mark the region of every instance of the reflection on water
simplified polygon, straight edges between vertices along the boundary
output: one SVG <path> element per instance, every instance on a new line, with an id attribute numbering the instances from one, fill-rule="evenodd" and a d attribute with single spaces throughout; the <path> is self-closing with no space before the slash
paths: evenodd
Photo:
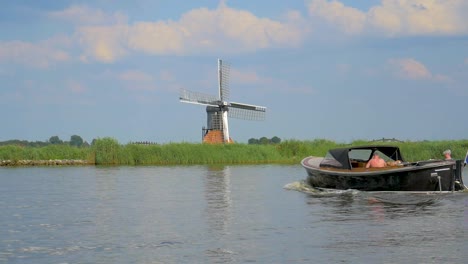
<path id="1" fill-rule="evenodd" d="M 220 239 L 229 234 L 231 217 L 232 203 L 231 195 L 230 170 L 229 166 L 215 165 L 207 166 L 206 175 L 204 178 L 204 184 L 205 188 L 204 193 L 206 202 L 205 215 L 207 219 L 208 231 L 214 239 Z M 219 247 L 205 250 L 206 257 L 214 263 L 232 263 L 234 252 L 219 245 Z"/>
<path id="2" fill-rule="evenodd" d="M 230 184 L 230 171 L 228 166 L 209 166 L 204 180 L 205 189 L 204 192 L 207 206 L 205 212 L 210 229 L 221 235 L 225 232 L 230 220 L 230 211 L 232 206 Z"/>

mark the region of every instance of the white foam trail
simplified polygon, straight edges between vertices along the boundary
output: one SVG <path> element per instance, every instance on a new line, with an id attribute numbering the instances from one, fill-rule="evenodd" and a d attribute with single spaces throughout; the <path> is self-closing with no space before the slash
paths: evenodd
<path id="1" fill-rule="evenodd" d="M 302 181 L 298 181 L 286 184 L 283 188 L 288 190 L 292 190 L 301 192 L 309 194 L 316 196 L 335 196 L 339 195 L 348 194 L 354 195 L 358 193 L 359 193 L 359 191 L 350 189 L 348 190 L 337 190 L 333 189 L 315 188 L 311 186 L 303 180 Z"/>

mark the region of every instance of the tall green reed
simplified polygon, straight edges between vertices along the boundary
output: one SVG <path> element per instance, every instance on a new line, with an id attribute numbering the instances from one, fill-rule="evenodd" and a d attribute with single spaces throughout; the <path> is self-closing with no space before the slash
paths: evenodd
<path id="1" fill-rule="evenodd" d="M 61 159 L 76 159 L 87 160 L 89 164 L 108 165 L 159 165 L 180 164 L 184 165 L 195 164 L 244 164 L 267 163 L 288 163 L 292 164 L 300 162 L 305 156 L 324 156 L 329 149 L 347 146 L 370 145 L 388 145 L 399 146 L 405 159 L 411 161 L 430 159 L 443 159 L 442 152 L 446 149 L 451 149 L 453 158 L 463 159 L 468 149 L 468 140 L 401 142 L 368 142 L 360 139 L 348 144 L 335 142 L 330 140 L 322 139 L 307 140 L 303 141 L 297 140 L 286 140 L 278 144 L 252 145 L 239 143 L 231 144 L 174 143 L 150 145 L 127 144 L 122 146 L 115 138 L 106 137 L 95 140 L 92 147 L 78 147 L 66 145 L 50 145 L 42 147 L 25 147 L 13 145 L 0 146 L 0 160 L 18 160 L 23 159 L 38 160 Z"/>

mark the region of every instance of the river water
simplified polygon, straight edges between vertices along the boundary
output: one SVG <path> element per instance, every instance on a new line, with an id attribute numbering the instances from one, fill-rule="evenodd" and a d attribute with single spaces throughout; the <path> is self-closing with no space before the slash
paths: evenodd
<path id="1" fill-rule="evenodd" d="M 249 166 L 204 166 L 78 167 L 44 167 L 0 168 L 0 263 L 227 263 L 468 263 L 468 193 L 429 194 L 367 193 L 349 190 L 340 192 L 316 192 L 303 183 L 307 173 L 301 166 L 267 165 Z"/>

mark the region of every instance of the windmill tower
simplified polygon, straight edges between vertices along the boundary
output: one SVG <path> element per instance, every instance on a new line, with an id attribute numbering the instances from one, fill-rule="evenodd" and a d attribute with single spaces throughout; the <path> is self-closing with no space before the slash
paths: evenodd
<path id="1" fill-rule="evenodd" d="M 246 104 L 242 103 L 229 102 L 229 65 L 218 59 L 218 88 L 219 92 L 218 96 L 214 96 L 182 89 L 180 93 L 180 101 L 186 103 L 206 105 L 207 119 L 207 124 L 206 129 L 203 129 L 203 142 L 210 143 L 228 143 L 232 142 L 229 132 L 228 121 L 228 117 L 249 120 L 264 120 L 266 111 L 266 107 Z"/>

